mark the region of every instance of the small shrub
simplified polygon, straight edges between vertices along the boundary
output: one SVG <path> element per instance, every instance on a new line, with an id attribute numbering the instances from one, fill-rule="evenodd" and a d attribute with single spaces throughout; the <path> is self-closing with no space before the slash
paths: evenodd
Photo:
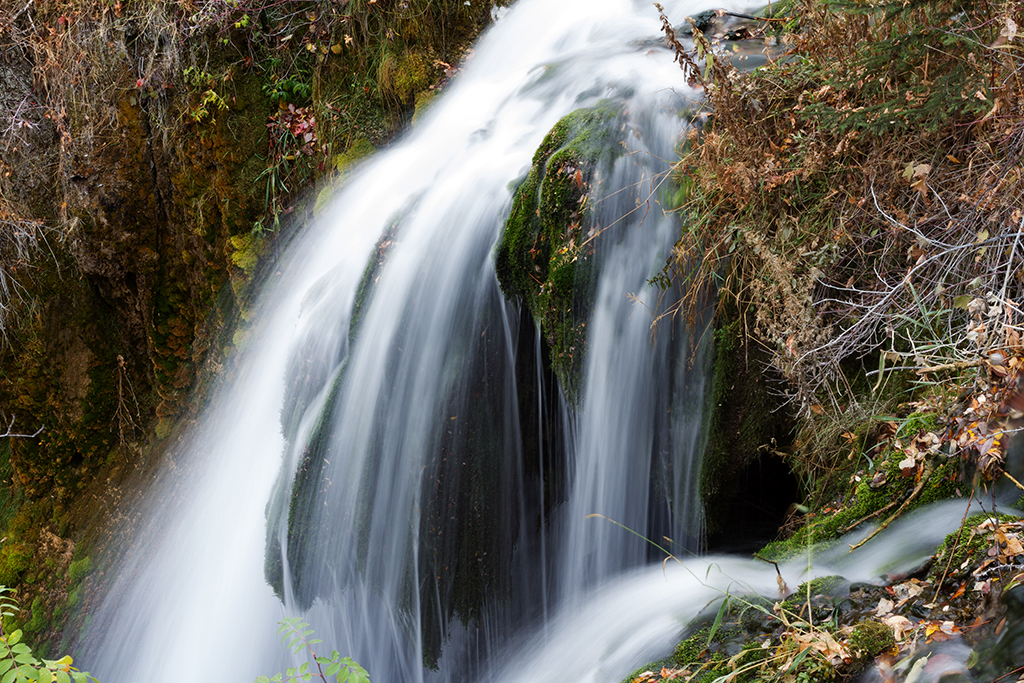
<path id="1" fill-rule="evenodd" d="M 28 683 L 36 681 L 63 683 L 86 683 L 90 680 L 97 681 L 87 672 L 81 671 L 72 666 L 74 660 L 68 655 L 51 660 L 37 658 L 31 646 L 22 640 L 23 631 L 17 630 L 8 633 L 3 625 L 20 610 L 16 602 L 11 598 L 7 587 L 0 585 L 0 672 L 5 683 Z M 38 613 L 40 622 L 38 630 L 42 630 L 45 611 L 41 598 L 37 597 L 32 606 L 33 616 L 29 624 L 36 623 Z"/>
<path id="2" fill-rule="evenodd" d="M 339 683 L 370 683 L 368 672 L 351 658 L 341 657 L 338 651 L 334 650 L 329 657 L 315 655 L 312 646 L 323 641 L 309 638 L 315 631 L 308 628 L 309 624 L 294 618 L 281 620 L 278 632 L 282 639 L 282 643 L 295 655 L 304 650 L 308 652 L 314 665 L 314 671 L 309 670 L 311 662 L 307 661 L 296 667 L 289 667 L 284 674 L 279 673 L 271 677 L 261 676 L 256 678 L 255 683 L 265 683 L 309 681 L 315 678 L 327 683 L 328 677 L 333 677 Z"/>

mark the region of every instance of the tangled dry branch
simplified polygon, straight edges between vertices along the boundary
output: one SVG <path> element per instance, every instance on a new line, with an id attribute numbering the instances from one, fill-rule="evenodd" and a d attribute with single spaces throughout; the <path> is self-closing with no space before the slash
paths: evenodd
<path id="1" fill-rule="evenodd" d="M 848 6 L 838 2 L 805 2 L 794 7 L 786 30 L 765 39 L 777 50 L 767 66 L 748 73 L 733 67 L 726 54 L 694 28 L 693 42 L 683 45 L 663 14 L 666 35 L 690 81 L 705 88 L 710 115 L 707 124 L 689 132 L 690 149 L 677 167 L 686 227 L 668 267 L 675 278 L 721 281 L 725 297 L 743 309 L 788 385 L 791 398 L 805 411 L 841 413 L 854 400 L 850 372 L 884 376 L 887 368 L 911 369 L 928 379 L 941 371 L 965 371 L 994 353 L 1019 351 L 1024 295 L 1024 209 L 1019 198 L 1024 194 L 1024 54 L 1016 27 L 1024 24 L 1021 3 L 976 3 L 967 8 L 940 0 L 903 6 Z M 696 258 L 701 264 L 691 272 L 684 267 Z"/>

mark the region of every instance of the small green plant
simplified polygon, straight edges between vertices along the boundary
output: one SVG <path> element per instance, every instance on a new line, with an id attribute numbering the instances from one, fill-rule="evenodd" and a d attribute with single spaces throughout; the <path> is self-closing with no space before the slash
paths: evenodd
<path id="1" fill-rule="evenodd" d="M 74 660 L 67 655 L 54 660 L 40 659 L 36 657 L 29 645 L 22 641 L 23 632 L 17 629 L 9 634 L 3 624 L 20 610 L 16 602 L 9 594 L 9 588 L 0 585 L 0 683 L 85 683 L 98 680 L 87 672 L 80 671 L 72 666 Z"/>
<path id="2" fill-rule="evenodd" d="M 214 120 L 216 112 L 224 110 L 228 108 L 227 104 L 221 96 L 210 88 L 201 94 L 199 102 L 188 112 L 191 119 L 198 123 L 209 117 L 210 121 Z"/>
<path id="3" fill-rule="evenodd" d="M 198 123 L 208 118 L 212 122 L 215 118 L 216 112 L 228 109 L 228 104 L 214 89 L 216 78 L 208 72 L 192 65 L 184 70 L 183 75 L 186 83 L 198 99 L 196 103 L 191 106 L 187 113 L 190 119 Z"/>
<path id="4" fill-rule="evenodd" d="M 312 84 L 308 78 L 300 74 L 281 77 L 273 76 L 271 82 L 264 84 L 262 90 L 267 97 L 278 103 L 289 102 L 304 104 L 311 100 L 313 92 Z"/>
<path id="5" fill-rule="evenodd" d="M 213 76 L 206 71 L 196 66 L 189 66 L 183 70 L 183 76 L 186 83 L 191 89 L 203 89 L 211 87 L 214 81 Z"/>
<path id="6" fill-rule="evenodd" d="M 317 671 L 310 671 L 310 661 L 305 662 L 297 667 L 289 667 L 284 674 L 279 673 L 271 677 L 260 676 L 255 679 L 255 683 L 287 682 L 308 681 L 315 679 L 328 683 L 329 677 L 333 677 L 339 683 L 370 683 L 368 672 L 351 658 L 341 656 L 337 650 L 332 651 L 330 657 L 316 655 L 312 646 L 323 641 L 309 638 L 314 632 L 307 623 L 295 618 L 286 618 L 280 622 L 278 632 L 287 648 L 296 654 L 303 650 L 307 650 Z"/>

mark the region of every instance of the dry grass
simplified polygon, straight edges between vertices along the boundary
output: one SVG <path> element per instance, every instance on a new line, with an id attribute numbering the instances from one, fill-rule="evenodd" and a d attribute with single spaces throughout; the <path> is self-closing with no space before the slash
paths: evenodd
<path id="1" fill-rule="evenodd" d="M 694 48 L 679 43 L 666 20 L 666 33 L 690 79 L 706 88 L 709 124 L 691 132 L 691 149 L 677 166 L 688 223 L 669 268 L 696 258 L 702 263 L 696 272 L 675 277 L 723 278 L 723 293 L 750 314 L 757 338 L 772 352 L 773 364 L 788 381 L 790 396 L 805 414 L 826 412 L 839 418 L 865 394 L 850 387 L 848 365 L 870 363 L 867 374 L 876 390 L 892 368 L 915 370 L 925 381 L 978 366 L 992 353 L 1019 350 L 1022 329 L 1024 193 L 1021 161 L 1024 157 L 1024 54 L 1015 27 L 1024 25 L 1021 3 L 978 3 L 966 9 L 944 2 L 865 7 L 806 1 L 791 10 L 790 32 L 768 39 L 788 48 L 763 68 L 746 74 L 733 67 L 726 57 L 696 31 Z"/>
<path id="2" fill-rule="evenodd" d="M 268 148 L 268 174 L 280 177 L 267 202 L 268 215 L 275 217 L 356 138 L 385 139 L 403 119 L 395 104 L 396 92 L 405 99 L 438 69 L 416 78 L 384 68 L 387 55 L 414 53 L 424 63 L 458 54 L 485 19 L 491 3 L 468 5 L 456 0 L 350 0 L 188 0 L 174 3 L 157 0 L 39 0 L 0 5 L 0 46 L 4 67 L 0 75 L 0 240 L 0 332 L 5 337 L 15 309 L 25 304 L 25 277 L 45 241 L 74 242 L 78 225 L 75 218 L 75 173 L 93 166 L 93 160 L 131 138 L 148 138 L 163 150 L 179 150 L 183 130 L 195 132 L 194 124 L 212 126 L 217 113 L 230 102 L 235 77 L 265 84 L 292 83 L 288 101 L 316 111 L 318 158 L 306 164 L 312 173 L 286 173 L 279 167 L 280 145 Z M 26 201 L 22 187 L 33 184 L 55 186 L 52 202 Z M 308 154 L 299 142 L 284 155 L 297 158 Z M 373 82 L 379 73 L 389 77 L 381 87 Z"/>
<path id="3" fill-rule="evenodd" d="M 32 279 L 35 268 L 34 262 L 40 253 L 49 251 L 48 239 L 54 237 L 42 222 L 24 219 L 19 212 L 11 210 L 4 199 L 0 196 L 0 343 L 8 344 L 8 337 L 18 318 L 19 311 L 29 303 L 27 284 Z"/>
<path id="4" fill-rule="evenodd" d="M 18 313 L 33 304 L 27 295 L 29 282 L 40 267 L 53 267 L 55 246 L 75 240 L 75 224 L 67 215 L 66 203 L 55 197 L 49 207 L 28 207 L 23 186 L 56 181 L 58 193 L 66 196 L 74 174 L 72 166 L 120 138 L 118 104 L 125 92 L 140 92 L 137 74 L 169 73 L 178 68 L 175 62 L 176 23 L 161 3 L 153 2 L 124 11 L 120 3 L 47 0 L 34 3 L 8 3 L 0 8 L 0 45 L 7 67 L 4 72 L 7 88 L 0 117 L 0 129 L 4 130 L 0 177 L 0 332 L 5 342 Z M 56 154 L 42 154 L 53 146 Z"/>

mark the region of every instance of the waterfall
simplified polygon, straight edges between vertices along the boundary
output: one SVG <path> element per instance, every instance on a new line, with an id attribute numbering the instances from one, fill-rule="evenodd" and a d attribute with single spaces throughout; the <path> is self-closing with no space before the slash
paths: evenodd
<path id="1" fill-rule="evenodd" d="M 214 680 L 244 683 L 294 662 L 274 636 L 278 619 L 301 614 L 328 646 L 358 659 L 377 681 L 461 680 L 495 672 L 527 631 L 545 632 L 655 556 L 649 544 L 608 519 L 684 553 L 697 549 L 702 515 L 695 495 L 707 352 L 705 320 L 654 319 L 679 292 L 650 286 L 679 233 L 678 219 L 665 211 L 669 168 L 686 121 L 679 115 L 696 99 L 660 38 L 657 12 L 641 0 L 521 0 L 484 35 L 464 72 L 404 139 L 357 169 L 321 216 L 292 241 L 254 307 L 253 327 L 230 380 L 211 397 L 198 423 L 177 439 L 150 491 L 125 523 L 126 544 L 106 571 L 114 577 L 91 617 L 81 663 L 106 683 L 134 681 L 142 667 L 149 681 Z M 585 347 L 577 350 L 578 388 L 559 386 L 545 361 L 544 337 L 528 313 L 501 295 L 492 257 L 518 184 L 550 128 L 572 111 L 599 105 L 617 112 L 605 121 L 612 149 L 597 173 L 588 236 L 590 277 L 577 279 L 581 301 L 587 301 Z M 706 7 L 667 2 L 669 13 L 680 18 Z"/>

